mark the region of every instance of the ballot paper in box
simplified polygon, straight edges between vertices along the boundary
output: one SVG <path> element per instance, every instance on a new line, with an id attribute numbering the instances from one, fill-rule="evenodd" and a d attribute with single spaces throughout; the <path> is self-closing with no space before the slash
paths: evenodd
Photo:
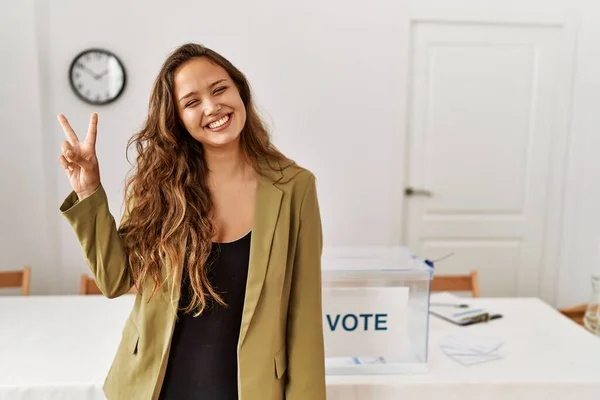
<path id="1" fill-rule="evenodd" d="M 323 287 L 323 320 L 327 374 L 379 374 L 427 372 L 428 323 L 429 319 L 428 306 L 430 281 L 433 274 L 432 268 L 403 247 L 389 247 L 347 248 L 325 248 L 322 259 Z"/>

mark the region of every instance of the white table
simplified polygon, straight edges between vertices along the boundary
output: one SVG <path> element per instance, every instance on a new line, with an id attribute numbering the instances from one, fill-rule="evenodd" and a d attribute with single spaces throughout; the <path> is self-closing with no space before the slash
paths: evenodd
<path id="1" fill-rule="evenodd" d="M 342 376 L 328 377 L 328 398 L 350 400 L 368 399 L 385 400 L 411 399 L 476 400 L 516 400 L 600 399 L 600 337 L 594 336 L 563 316 L 550 306 L 537 298 L 517 298 L 513 299 L 470 299 L 460 300 L 503 314 L 503 318 L 482 324 L 460 327 L 434 317 L 430 316 L 429 361 L 430 373 L 392 376 L 366 376 L 356 377 Z M 447 336 L 458 331 L 467 332 L 471 335 L 494 336 L 504 339 L 504 343 L 500 350 L 503 359 L 478 365 L 464 366 L 446 356 L 439 347 Z"/>
<path id="2" fill-rule="evenodd" d="M 101 296 L 54 296 L 0 297 L 0 400 L 105 400 L 101 387 L 117 348 L 123 327 L 134 301 L 134 295 L 128 295 L 111 300 Z"/>
<path id="3" fill-rule="evenodd" d="M 560 315 L 552 308 L 538 299 L 469 299 L 504 315 L 503 319 L 467 327 L 457 327 L 431 316 L 430 349 L 430 373 L 424 374 L 385 376 L 328 376 L 328 399 L 338 400 L 457 399 L 528 399 L 578 399 L 600 399 L 600 340 Z M 133 303 L 133 295 L 111 300 L 98 296 L 0 297 L 0 400 L 36 400 L 40 399 L 71 400 L 104 400 L 101 388 L 121 335 L 121 330 Z M 505 343 L 501 350 L 502 360 L 466 367 L 455 362 L 440 352 L 439 345 L 447 334 L 463 329 L 472 332 L 491 333 L 504 339 Z"/>

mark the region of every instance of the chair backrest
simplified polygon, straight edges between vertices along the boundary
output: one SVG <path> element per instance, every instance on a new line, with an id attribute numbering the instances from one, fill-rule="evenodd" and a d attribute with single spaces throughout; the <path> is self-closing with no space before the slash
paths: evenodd
<path id="1" fill-rule="evenodd" d="M 473 298 L 480 297 L 480 289 L 478 273 L 477 271 L 471 271 L 471 273 L 467 275 L 450 275 L 434 276 L 431 283 L 431 292 L 470 292 Z"/>
<path id="2" fill-rule="evenodd" d="M 583 326 L 583 321 L 587 307 L 587 303 L 565 308 L 560 308 L 559 310 L 562 314 L 576 323 Z"/>
<path id="3" fill-rule="evenodd" d="M 101 291 L 93 278 L 86 275 L 87 274 L 82 274 L 80 280 L 80 286 L 79 295 L 102 295 Z M 130 289 L 129 293 L 133 294 L 137 293 L 135 286 Z"/>
<path id="4" fill-rule="evenodd" d="M 95 282 L 94 279 L 82 273 L 80 280 L 80 287 L 79 294 L 84 295 L 101 295 L 102 293 Z"/>
<path id="5" fill-rule="evenodd" d="M 25 266 L 22 270 L 0 271 L 0 288 L 14 288 L 21 287 L 21 296 L 28 296 L 30 291 L 31 270 L 31 266 Z"/>

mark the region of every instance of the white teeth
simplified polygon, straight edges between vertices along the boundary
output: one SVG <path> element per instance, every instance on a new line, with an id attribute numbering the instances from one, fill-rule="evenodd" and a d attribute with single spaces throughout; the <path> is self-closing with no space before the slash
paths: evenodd
<path id="1" fill-rule="evenodd" d="M 231 116 L 227 115 L 225 116 L 219 120 L 211 123 L 207 126 L 211 129 L 215 129 L 221 126 L 227 122 L 228 122 L 230 117 Z"/>

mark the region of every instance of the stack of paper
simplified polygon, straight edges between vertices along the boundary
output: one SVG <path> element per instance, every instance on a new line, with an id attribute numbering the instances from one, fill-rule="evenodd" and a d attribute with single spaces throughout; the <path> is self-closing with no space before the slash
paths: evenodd
<path id="1" fill-rule="evenodd" d="M 430 294 L 429 310 L 430 314 L 457 325 L 465 326 L 482 322 L 487 322 L 501 317 L 501 315 L 492 313 L 487 309 L 477 306 L 477 302 L 471 302 L 470 299 L 462 298 L 447 292 Z"/>
<path id="2" fill-rule="evenodd" d="M 498 353 L 503 344 L 502 340 L 498 338 L 471 333 L 463 330 L 459 332 L 455 332 L 445 337 L 441 345 L 443 352 L 452 359 L 463 365 L 472 365 L 501 359 L 503 357 Z"/>

